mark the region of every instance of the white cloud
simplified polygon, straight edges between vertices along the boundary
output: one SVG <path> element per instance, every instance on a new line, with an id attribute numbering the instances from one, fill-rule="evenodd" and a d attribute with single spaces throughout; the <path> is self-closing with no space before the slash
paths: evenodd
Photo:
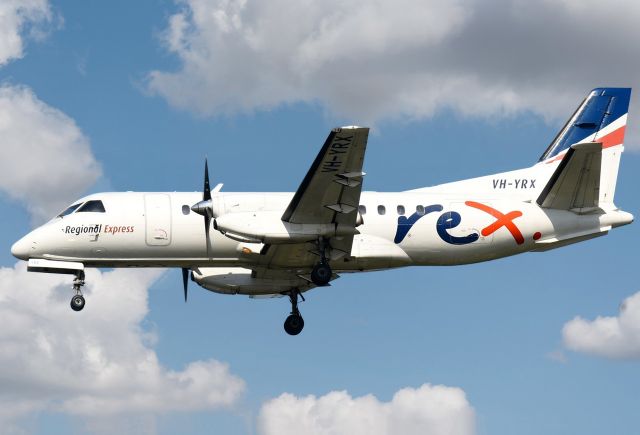
<path id="1" fill-rule="evenodd" d="M 167 48 L 181 59 L 184 67 L 176 73 L 153 71 L 150 77 L 150 89 L 166 97 L 174 105 L 206 114 L 270 107 L 289 102 L 320 100 L 337 113 L 366 110 L 366 104 L 374 100 L 385 99 L 395 92 L 392 83 L 371 93 L 370 89 L 398 69 L 393 58 L 385 58 L 390 54 L 403 57 L 423 47 L 432 47 L 458 31 L 467 14 L 460 0 L 451 2 L 401 0 L 392 2 L 328 1 L 300 1 L 277 0 L 272 2 L 185 0 L 182 11 L 172 16 L 164 38 Z M 398 103 L 391 98 L 387 103 L 394 105 Z M 396 77 L 401 82 L 408 77 Z"/>
<path id="2" fill-rule="evenodd" d="M 367 435 L 389 435 L 393 434 L 414 435 L 469 435 L 475 433 L 475 414 L 463 391 L 458 388 L 425 384 L 418 388 L 404 388 L 395 393 L 390 402 L 381 402 L 375 397 L 370 395 L 354 398 L 344 391 L 334 391 L 320 397 L 312 396 L 299 397 L 286 393 L 265 403 L 262 408 L 258 420 L 258 430 L 261 435 L 297 435 L 302 433 L 308 435 L 330 435 L 334 434 Z"/>
<path id="3" fill-rule="evenodd" d="M 264 2 L 253 0 L 180 0 L 180 11 L 171 17 L 163 38 L 165 45 L 182 62 L 177 72 L 155 71 L 150 73 L 148 86 L 151 91 L 164 97 L 174 106 L 205 115 L 264 109 L 295 102 L 319 103 L 331 114 L 362 122 L 401 117 L 418 118 L 430 116 L 438 109 L 449 108 L 466 115 L 495 116 L 531 110 L 548 119 L 566 119 L 591 88 L 599 86 L 640 86 L 640 57 L 631 41 L 640 40 L 640 4 L 617 0 L 605 3 L 594 0 L 527 2 L 520 0 L 499 0 L 480 2 L 475 0 L 427 1 L 414 0 L 365 2 L 356 0 L 302 1 L 278 0 Z"/>
<path id="4" fill-rule="evenodd" d="M 571 350 L 614 359 L 640 359 L 640 291 L 627 299 L 621 304 L 618 316 L 607 317 L 599 316 L 594 320 L 590 321 L 578 316 L 565 324 L 562 331 L 564 345 Z"/>
<path id="5" fill-rule="evenodd" d="M 79 196 L 101 176 L 101 170 L 92 153 L 88 139 L 72 119 L 60 111 L 39 100 L 28 87 L 4 85 L 0 87 L 0 148 L 3 156 L 0 160 L 0 190 L 10 197 L 22 201 L 37 222 L 50 218 Z"/>
<path id="6" fill-rule="evenodd" d="M 154 335 L 142 329 L 141 324 L 148 311 L 147 289 L 160 274 L 159 270 L 120 270 L 102 273 L 96 270 L 88 270 L 86 291 L 87 305 L 81 313 L 72 312 L 68 302 L 72 294 L 70 276 L 28 273 L 24 263 L 19 263 L 16 268 L 0 268 L 0 317 L 3 321 L 0 338 L 0 427 L 38 411 L 60 412 L 87 420 L 89 425 L 95 422 L 103 428 L 130 416 L 153 415 L 160 413 L 205 410 L 232 406 L 244 390 L 244 381 L 230 373 L 227 365 L 215 360 L 193 362 L 177 372 L 163 367 L 153 349 Z"/>
<path id="7" fill-rule="evenodd" d="M 27 26 L 31 25 L 30 34 L 38 38 L 44 32 L 43 25 L 52 21 L 53 16 L 49 5 L 48 0 L 3 0 L 0 4 L 0 67 L 13 59 L 21 58 L 24 54 L 24 43 L 22 34 Z"/>

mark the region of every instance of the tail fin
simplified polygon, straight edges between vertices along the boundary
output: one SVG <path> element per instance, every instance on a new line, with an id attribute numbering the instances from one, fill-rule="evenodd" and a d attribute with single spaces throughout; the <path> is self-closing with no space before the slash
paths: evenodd
<path id="1" fill-rule="evenodd" d="M 597 88 L 592 91 L 561 130 L 541 157 L 540 162 L 550 163 L 561 161 L 537 201 L 542 207 L 578 210 L 586 212 L 595 208 L 612 209 L 620 158 L 623 148 L 624 139 L 631 88 Z"/>
<path id="2" fill-rule="evenodd" d="M 540 159 L 540 161 L 546 161 L 558 156 L 569 148 L 573 144 L 585 142 L 602 142 L 604 148 L 623 144 L 624 132 L 631 92 L 631 88 L 595 88 L 586 98 L 554 139 Z"/>

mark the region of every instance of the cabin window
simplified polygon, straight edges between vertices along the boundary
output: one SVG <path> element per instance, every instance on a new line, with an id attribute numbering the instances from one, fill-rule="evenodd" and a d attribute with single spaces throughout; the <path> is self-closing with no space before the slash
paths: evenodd
<path id="1" fill-rule="evenodd" d="M 402 205 L 398 205 L 397 207 L 397 211 L 398 215 L 404 215 L 405 213 L 405 207 Z"/>
<path id="2" fill-rule="evenodd" d="M 182 207 L 182 211 L 183 215 L 189 215 L 190 213 L 190 209 L 189 205 L 183 205 Z"/>
<path id="3" fill-rule="evenodd" d="M 105 213 L 105 209 L 101 200 L 90 200 L 83 204 L 77 211 L 78 212 L 94 212 Z"/>
<path id="4" fill-rule="evenodd" d="M 82 203 L 77 203 L 70 206 L 58 215 L 58 217 L 63 217 L 68 215 L 74 212 Z"/>
<path id="5" fill-rule="evenodd" d="M 364 205 L 359 205 L 358 209 L 361 215 L 365 215 L 366 213 L 366 206 Z"/>
<path id="6" fill-rule="evenodd" d="M 386 211 L 386 209 L 384 205 L 379 205 L 377 209 L 379 215 L 385 215 Z"/>
<path id="7" fill-rule="evenodd" d="M 425 211 L 424 206 L 420 205 L 416 206 L 416 213 L 421 216 L 425 214 Z"/>

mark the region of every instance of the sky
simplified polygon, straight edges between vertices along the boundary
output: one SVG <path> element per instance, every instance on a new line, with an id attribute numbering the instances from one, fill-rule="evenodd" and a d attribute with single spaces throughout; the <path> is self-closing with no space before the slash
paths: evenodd
<path id="1" fill-rule="evenodd" d="M 0 432 L 21 434 L 118 433 L 172 434 L 402 434 L 504 435 L 639 433 L 640 289 L 636 283 L 638 224 L 617 229 L 605 237 L 545 253 L 533 253 L 469 266 L 412 268 L 343 276 L 329 287 L 309 291 L 300 305 L 306 327 L 298 337 L 287 336 L 281 326 L 290 308 L 287 299 L 260 300 L 211 293 L 192 284 L 185 305 L 179 270 L 92 270 L 87 274 L 86 307 L 80 314 L 70 311 L 71 281 L 68 276 L 27 273 L 25 264 L 10 256 L 10 244 L 84 194 L 103 191 L 200 191 L 204 158 L 208 157 L 212 183 L 224 182 L 224 191 L 295 191 L 331 128 L 342 125 L 371 126 L 365 166 L 365 190 L 398 191 L 534 165 L 563 122 L 593 87 L 640 85 L 639 5 L 626 1 L 565 0 L 339 1 L 176 0 L 102 1 L 8 0 L 0 4 L 0 260 Z M 637 175 L 640 169 L 640 131 L 637 126 L 638 100 L 633 94 L 616 198 L 616 205 L 638 216 Z"/>

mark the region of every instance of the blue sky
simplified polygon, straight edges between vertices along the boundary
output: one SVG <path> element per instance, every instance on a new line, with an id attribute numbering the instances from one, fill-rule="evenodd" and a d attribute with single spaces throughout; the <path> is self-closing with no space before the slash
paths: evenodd
<path id="1" fill-rule="evenodd" d="M 286 336 L 281 325 L 290 307 L 285 299 L 260 300 L 213 294 L 192 284 L 187 305 L 183 301 L 179 270 L 145 276 L 99 274 L 83 317 L 69 320 L 70 283 L 58 277 L 27 275 L 8 252 L 12 243 L 49 212 L 85 193 L 107 190 L 194 191 L 201 189 L 203 160 L 207 155 L 213 182 L 224 182 L 226 191 L 295 191 L 331 127 L 346 124 L 372 125 L 365 165 L 367 190 L 402 190 L 533 165 L 566 117 L 593 86 L 636 85 L 638 68 L 627 49 L 617 44 L 602 56 L 615 71 L 598 64 L 585 72 L 580 35 L 587 45 L 629 41 L 638 31 L 631 24 L 640 14 L 637 6 L 605 9 L 594 1 L 582 6 L 565 1 L 531 10 L 518 2 L 494 1 L 484 11 L 474 2 L 405 2 L 360 8 L 356 2 L 307 2 L 303 9 L 283 1 L 269 3 L 200 1 L 78 2 L 41 0 L 3 7 L 9 18 L 0 22 L 2 35 L 17 34 L 24 46 L 16 51 L 0 48 L 0 130 L 13 141 L 1 139 L 0 207 L 5 221 L 0 235 L 2 275 L 0 309 L 8 326 L 0 336 L 0 403 L 13 405 L 0 419 L 6 430 L 31 433 L 101 433 L 106 432 L 272 434 L 279 423 L 295 432 L 322 433 L 302 411 L 306 397 L 333 417 L 339 409 L 330 393 L 345 390 L 352 414 L 329 422 L 339 434 L 372 416 L 359 397 L 370 395 L 385 404 L 402 388 L 421 393 L 424 383 L 446 387 L 416 398 L 417 413 L 429 413 L 434 401 L 453 401 L 472 415 L 450 411 L 435 416 L 430 433 L 482 434 L 637 433 L 640 347 L 640 302 L 630 298 L 622 315 L 619 304 L 638 292 L 635 276 L 638 224 L 618 229 L 606 237 L 546 253 L 532 253 L 483 264 L 455 267 L 412 268 L 342 277 L 330 287 L 309 292 L 300 307 L 307 325 L 299 337 Z M 68 364 L 79 369 L 78 382 L 91 384 L 94 374 L 72 358 L 88 356 L 72 342 L 56 359 L 36 344 L 32 355 L 13 354 L 14 343 L 38 342 L 44 324 L 50 343 L 87 339 L 117 367 L 136 367 L 138 357 L 156 356 L 159 375 L 139 384 L 150 404 L 127 411 L 126 396 L 137 393 L 138 383 L 66 387 L 52 381 Z M 638 216 L 637 175 L 640 164 L 634 96 L 616 198 L 618 206 Z M 222 374 L 206 364 L 204 385 L 217 392 L 213 376 L 231 392 L 228 400 L 207 400 L 204 393 L 171 384 L 171 373 L 189 373 L 189 364 L 215 360 L 229 365 Z M 576 315 L 586 320 L 595 338 L 589 345 L 577 346 L 562 330 Z M 584 30 L 595 12 L 620 24 L 600 43 Z M 598 338 L 597 316 L 610 316 L 623 332 L 614 349 Z M 286 420 L 284 392 L 299 420 Z M 471 423 L 447 432 L 446 423 L 457 419 Z M 104 407 L 74 406 L 87 397 Z M 46 368 L 39 373 L 15 368 L 32 364 Z M 47 132 L 34 140 L 28 127 Z M 476 46 L 484 39 L 487 50 L 480 55 Z M 455 391 L 463 391 L 467 399 L 451 399 Z M 47 168 L 29 176 L 30 165 Z M 390 413 L 404 409 L 394 401 Z M 566 27 L 553 24 L 564 16 Z"/>

